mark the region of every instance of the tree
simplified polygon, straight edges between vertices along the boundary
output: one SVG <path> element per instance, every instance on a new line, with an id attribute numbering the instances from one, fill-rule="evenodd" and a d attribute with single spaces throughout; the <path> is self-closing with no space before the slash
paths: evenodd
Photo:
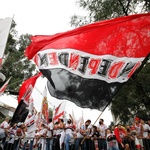
<path id="1" fill-rule="evenodd" d="M 130 14 L 133 14 L 147 12 L 150 10 L 150 1 L 146 0 L 78 0 L 77 2 L 78 6 L 87 12 L 86 15 L 87 16 L 79 16 L 75 15 L 71 17 L 70 25 L 75 26 L 75 27 L 80 26 L 94 22 L 102 20 L 116 18 L 122 16 L 126 16 Z"/>
<path id="2" fill-rule="evenodd" d="M 136 115 L 143 117 L 144 116 L 145 117 L 149 115 L 150 106 L 149 102 L 150 98 L 150 74 L 150 64 L 147 60 L 144 65 L 142 69 L 142 70 L 135 75 L 125 84 L 112 101 L 111 108 L 110 108 L 115 118 L 119 118 L 122 122 L 122 123 L 126 123 L 130 121 L 130 118 L 132 118 Z M 102 20 L 116 18 L 122 16 L 127 16 L 131 14 L 149 12 L 150 8 L 150 1 L 146 0 L 79 0 L 77 3 L 79 7 L 84 9 L 87 12 L 86 16 L 78 16 L 76 15 L 72 16 L 70 23 L 71 25 L 76 27 Z"/>
<path id="3" fill-rule="evenodd" d="M 11 76 L 12 76 L 12 79 L 11 79 L 7 88 L 7 91 L 9 91 L 13 93 L 18 91 L 20 87 L 20 85 L 23 81 L 24 80 L 32 76 L 33 75 L 33 71 L 35 71 L 35 65 L 24 56 L 24 51 L 26 47 L 30 42 L 29 34 L 23 35 L 21 35 L 18 39 L 17 36 L 17 30 L 16 32 L 15 27 L 16 25 L 14 21 L 13 21 L 8 39 L 5 52 L 6 54 L 10 53 L 9 54 L 5 62 L 2 67 L 1 72 L 5 75 L 7 79 Z M 5 83 L 1 83 L 1 85 L 3 84 Z M 15 94 L 17 94 L 16 92 Z"/>

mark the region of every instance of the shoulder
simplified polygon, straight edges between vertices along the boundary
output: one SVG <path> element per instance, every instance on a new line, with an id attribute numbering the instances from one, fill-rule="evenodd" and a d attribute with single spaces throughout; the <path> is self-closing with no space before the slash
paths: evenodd
<path id="1" fill-rule="evenodd" d="M 108 125 L 104 124 L 104 127 L 107 128 L 107 126 Z"/>

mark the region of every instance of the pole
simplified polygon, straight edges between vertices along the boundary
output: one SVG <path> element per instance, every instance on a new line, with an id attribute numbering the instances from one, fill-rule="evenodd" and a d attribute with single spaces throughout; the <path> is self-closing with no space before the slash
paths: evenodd
<path id="1" fill-rule="evenodd" d="M 101 116 L 110 103 L 110 101 L 104 108 L 100 114 L 95 121 L 93 125 L 95 125 L 95 124 L 97 121 Z M 83 141 L 82 139 L 81 144 L 83 144 L 84 140 L 85 142 L 86 136 L 84 136 Z"/>
<path id="2" fill-rule="evenodd" d="M 108 103 L 100 114 L 96 120 L 93 125 L 95 125 L 98 120 L 101 116 L 110 103 Z"/>

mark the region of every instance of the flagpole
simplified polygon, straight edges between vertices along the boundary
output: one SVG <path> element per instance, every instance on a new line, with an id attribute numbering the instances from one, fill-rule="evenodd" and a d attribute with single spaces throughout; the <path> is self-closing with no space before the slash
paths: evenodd
<path id="1" fill-rule="evenodd" d="M 110 101 L 104 108 L 95 121 L 93 125 L 95 125 L 95 124 L 101 116 L 110 103 Z M 86 136 L 84 136 L 83 141 L 82 139 L 81 144 L 83 144 L 84 140 L 85 142 Z"/>
<path id="2" fill-rule="evenodd" d="M 100 114 L 95 121 L 93 125 L 95 125 L 98 120 L 101 116 L 110 103 L 108 103 Z"/>

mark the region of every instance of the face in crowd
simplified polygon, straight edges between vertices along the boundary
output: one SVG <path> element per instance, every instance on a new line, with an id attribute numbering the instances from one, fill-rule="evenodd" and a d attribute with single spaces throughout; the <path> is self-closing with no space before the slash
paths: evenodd
<path id="1" fill-rule="evenodd" d="M 99 124 L 102 125 L 104 121 L 103 119 L 100 119 Z"/>
<path id="2" fill-rule="evenodd" d="M 68 119 L 67 123 L 70 124 L 72 123 L 71 119 Z"/>
<path id="3" fill-rule="evenodd" d="M 91 121 L 92 120 L 88 120 L 85 122 L 85 126 L 88 127 L 90 125 Z"/>

